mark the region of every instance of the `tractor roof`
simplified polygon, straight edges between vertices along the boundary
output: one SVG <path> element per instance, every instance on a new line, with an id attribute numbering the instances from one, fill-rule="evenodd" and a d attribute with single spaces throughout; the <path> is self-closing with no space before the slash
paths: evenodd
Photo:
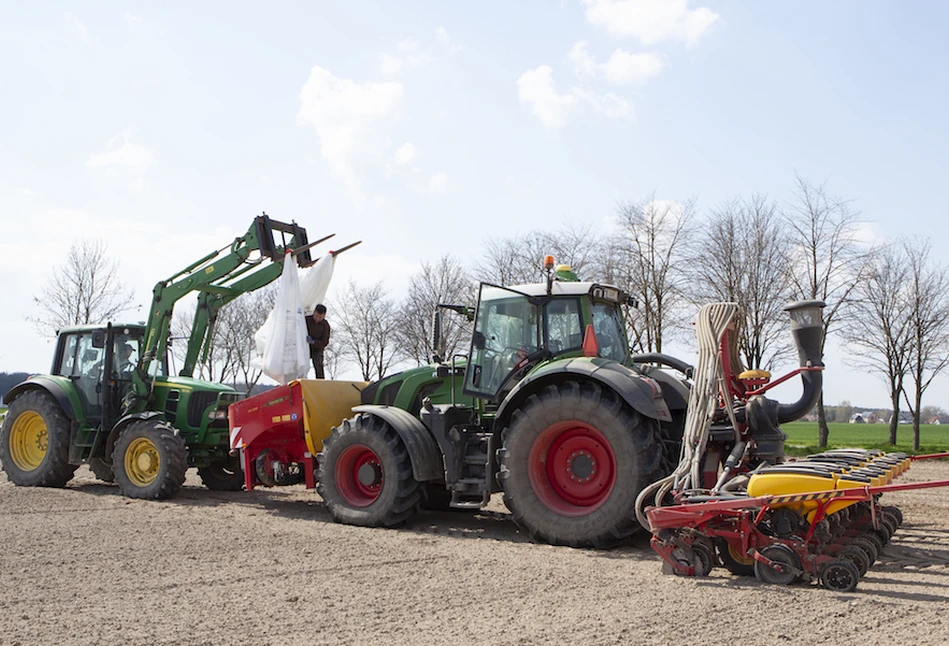
<path id="1" fill-rule="evenodd" d="M 567 282 L 553 281 L 551 289 L 551 296 L 583 296 L 590 295 L 598 299 L 623 302 L 627 295 L 618 288 L 613 286 L 590 282 Z M 534 297 L 545 297 L 547 293 L 547 287 L 545 283 L 533 283 L 522 285 L 513 285 L 508 288 Z"/>
<path id="2" fill-rule="evenodd" d="M 80 332 L 86 332 L 106 329 L 107 323 L 101 324 L 72 325 L 59 328 L 57 334 Z M 141 322 L 135 323 L 112 323 L 113 329 L 125 328 L 143 331 L 146 326 Z"/>

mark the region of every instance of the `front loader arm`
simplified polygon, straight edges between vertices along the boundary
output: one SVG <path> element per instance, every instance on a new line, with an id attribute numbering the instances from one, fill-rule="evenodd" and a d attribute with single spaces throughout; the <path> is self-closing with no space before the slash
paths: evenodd
<path id="1" fill-rule="evenodd" d="M 153 362 L 166 354 L 174 307 L 177 302 L 192 292 L 199 292 L 198 305 L 189 338 L 185 363 L 181 375 L 192 376 L 199 354 L 204 348 L 206 354 L 217 313 L 224 304 L 241 294 L 262 287 L 276 279 L 281 273 L 280 263 L 272 263 L 229 285 L 224 284 L 252 270 L 267 257 L 273 260 L 283 260 L 287 250 L 299 250 L 294 259 L 303 267 L 310 263 L 309 251 L 300 249 L 309 247 L 305 229 L 293 223 L 288 224 L 274 220 L 264 214 L 257 216 L 245 235 L 237 238 L 228 246 L 210 253 L 171 277 L 156 283 L 146 325 L 145 346 L 133 378 L 134 401 L 129 403 L 128 412 L 143 410 L 150 395 L 157 371 L 152 369 Z M 259 258 L 250 259 L 251 253 L 259 251 Z M 280 233 L 280 242 L 276 240 L 275 233 Z"/>

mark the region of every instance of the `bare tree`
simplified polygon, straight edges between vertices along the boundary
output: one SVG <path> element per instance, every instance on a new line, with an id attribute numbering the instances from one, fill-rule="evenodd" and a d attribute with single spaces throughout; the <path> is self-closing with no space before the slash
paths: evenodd
<path id="1" fill-rule="evenodd" d="M 223 351 L 215 351 L 214 356 L 225 359 L 229 368 L 229 374 L 225 377 L 230 377 L 236 385 L 241 383 L 246 393 L 250 393 L 261 377 L 263 372 L 252 365 L 252 360 L 256 354 L 255 334 L 265 322 L 275 303 L 277 292 L 277 286 L 272 284 L 266 287 L 240 296 L 222 308 L 218 314 L 212 339 L 212 346 Z"/>
<path id="2" fill-rule="evenodd" d="M 867 267 L 861 272 L 865 279 L 858 282 L 851 295 L 850 313 L 842 328 L 842 335 L 851 353 L 848 363 L 882 378 L 887 386 L 893 413 L 889 421 L 889 443 L 896 445 L 901 395 L 908 369 L 910 343 L 905 290 L 909 273 L 901 245 L 889 245 L 867 257 Z"/>
<path id="3" fill-rule="evenodd" d="M 533 233 L 525 236 L 505 238 L 489 238 L 483 242 L 482 258 L 476 268 L 476 273 L 479 280 L 504 286 L 536 282 L 543 274 L 543 257 L 538 257 L 538 244 Z"/>
<path id="4" fill-rule="evenodd" d="M 852 211 L 848 202 L 830 195 L 823 184 L 816 186 L 797 175 L 796 196 L 785 215 L 785 219 L 790 228 L 793 247 L 789 273 L 794 297 L 807 300 L 823 300 L 827 305 L 823 312 L 823 331 L 822 352 L 828 336 L 836 330 L 845 306 L 851 299 L 851 293 L 860 281 L 859 273 L 865 253 L 857 237 L 859 223 L 858 214 Z M 829 438 L 822 394 L 818 402 L 819 446 L 826 447 Z"/>
<path id="5" fill-rule="evenodd" d="M 690 288 L 694 302 L 727 301 L 739 303 L 745 315 L 745 322 L 740 331 L 739 348 L 745 365 L 750 368 L 767 368 L 791 353 L 793 349 L 786 331 L 786 318 L 783 309 L 787 302 L 789 282 L 787 270 L 789 243 L 782 219 L 776 217 L 777 206 L 760 195 L 754 195 L 749 201 L 735 200 L 724 204 L 713 211 L 698 242 L 690 265 L 693 275 Z"/>
<path id="6" fill-rule="evenodd" d="M 338 299 L 334 329 L 337 347 L 343 348 L 343 352 L 357 364 L 364 380 L 383 377 L 397 361 L 397 350 L 396 331 L 399 321 L 393 301 L 387 297 L 381 281 L 365 288 L 351 282 Z"/>
<path id="7" fill-rule="evenodd" d="M 949 365 L 949 273 L 944 265 L 932 265 L 929 258 L 931 249 L 928 241 L 904 241 L 905 261 L 908 265 L 909 279 L 907 289 L 907 308 L 910 345 L 908 373 L 911 391 L 904 385 L 904 398 L 913 417 L 914 436 L 913 445 L 914 450 L 920 450 L 920 415 L 922 397 L 934 378 Z"/>
<path id="8" fill-rule="evenodd" d="M 408 294 L 400 309 L 400 324 L 396 330 L 399 348 L 403 355 L 421 365 L 429 363 L 432 355 L 432 316 L 437 304 L 454 304 L 474 306 L 476 301 L 475 285 L 462 264 L 448 254 L 435 263 L 423 263 L 420 271 L 412 277 Z M 470 338 L 471 326 L 463 316 L 450 314 L 442 319 L 442 336 L 445 341 L 449 357 L 461 347 L 465 346 Z"/>
<path id="9" fill-rule="evenodd" d="M 200 355 L 195 366 L 197 373 L 196 378 L 218 383 L 236 380 L 236 350 L 220 342 L 217 326 L 212 336 L 206 360 L 202 361 Z M 178 370 L 184 364 L 190 342 L 192 327 L 196 306 L 192 301 L 189 305 L 175 308 L 172 319 L 171 327 L 169 352 L 174 363 L 174 369 Z M 226 328 L 229 315 L 224 313 L 221 325 Z"/>
<path id="10" fill-rule="evenodd" d="M 27 318 L 43 333 L 53 335 L 59 328 L 70 325 L 93 324 L 108 321 L 132 308 L 134 299 L 133 294 L 120 279 L 118 263 L 109 256 L 106 244 L 100 240 L 84 240 L 70 247 L 64 264 L 56 268 L 40 294 L 33 299 L 40 310 L 39 316 Z"/>
<path id="11" fill-rule="evenodd" d="M 504 238 L 489 238 L 484 242 L 482 257 L 475 271 L 476 279 L 504 286 L 542 281 L 545 277 L 544 256 L 552 255 L 558 265 L 562 264 L 569 265 L 574 272 L 587 279 L 597 272 L 599 259 L 602 253 L 601 242 L 591 225 L 580 225 L 567 220 L 558 230 L 535 230 L 522 235 Z"/>
<path id="12" fill-rule="evenodd" d="M 685 292 L 687 277 L 684 261 L 688 258 L 689 234 L 692 230 L 695 213 L 695 204 L 693 200 L 682 203 L 649 199 L 641 202 L 621 204 L 615 216 L 620 232 L 609 246 L 610 253 L 618 255 L 619 260 L 603 273 L 605 279 L 611 279 L 639 300 L 639 310 L 631 313 L 638 318 L 633 328 L 639 330 L 638 335 L 631 338 L 635 350 L 662 352 L 663 341 L 674 333 Z"/>

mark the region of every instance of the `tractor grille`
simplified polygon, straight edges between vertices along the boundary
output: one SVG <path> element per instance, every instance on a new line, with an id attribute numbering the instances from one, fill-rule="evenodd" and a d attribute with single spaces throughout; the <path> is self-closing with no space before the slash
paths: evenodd
<path id="1" fill-rule="evenodd" d="M 187 417 L 187 422 L 190 428 L 200 428 L 202 424 L 204 414 L 207 408 L 217 400 L 218 392 L 196 392 L 191 394 L 188 404 Z"/>

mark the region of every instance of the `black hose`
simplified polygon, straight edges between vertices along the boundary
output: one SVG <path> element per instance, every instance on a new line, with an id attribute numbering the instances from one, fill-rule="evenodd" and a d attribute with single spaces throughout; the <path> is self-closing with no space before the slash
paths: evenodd
<path id="1" fill-rule="evenodd" d="M 666 354 L 660 353 L 646 353 L 640 354 L 632 355 L 631 360 L 636 363 L 657 363 L 666 365 L 684 374 L 687 378 L 691 378 L 694 371 L 694 367 L 686 362 Z"/>
<path id="2" fill-rule="evenodd" d="M 822 389 L 822 371 L 808 371 L 801 373 L 804 389 L 801 397 L 797 402 L 789 404 L 779 404 L 777 408 L 777 419 L 779 425 L 799 419 L 809 413 L 817 403 L 820 397 Z"/>

